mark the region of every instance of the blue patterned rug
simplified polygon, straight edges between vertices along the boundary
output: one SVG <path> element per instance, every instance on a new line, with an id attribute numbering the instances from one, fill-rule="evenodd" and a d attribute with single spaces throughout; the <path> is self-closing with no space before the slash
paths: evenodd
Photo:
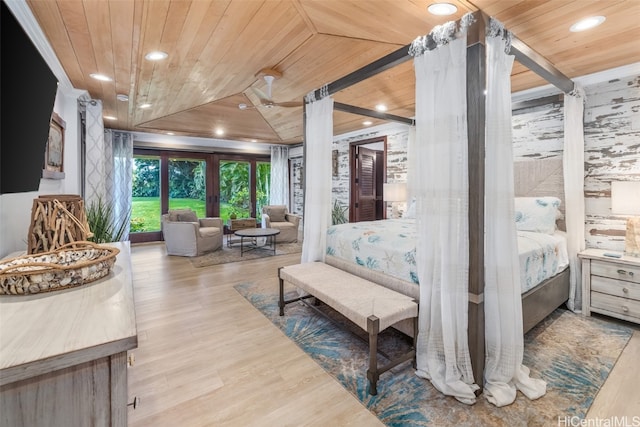
<path id="1" fill-rule="evenodd" d="M 633 332 L 631 328 L 591 317 L 587 318 L 564 309 L 559 309 L 525 335 L 524 364 L 530 368 L 532 377 L 544 379 L 547 383 L 547 395 L 531 402 L 520 392 L 514 404 L 501 408 L 496 408 L 481 397 L 474 406 L 468 406 L 440 393 L 427 381 L 416 376 L 409 361 L 381 375 L 378 385 L 378 396 L 370 396 L 367 391 L 366 371 L 368 364 L 368 347 L 366 341 L 361 341 L 301 303 L 287 304 L 283 318 L 278 315 L 277 298 L 277 282 L 272 282 L 268 289 L 251 283 L 236 285 L 235 289 L 251 303 L 358 399 L 387 426 L 557 426 L 559 418 L 572 417 L 584 418 L 598 391 L 606 379 Z M 379 347 L 393 357 L 394 351 L 405 349 L 409 344 L 405 336 L 390 329 L 380 334 Z M 325 306 L 321 305 L 335 320 L 350 325 L 341 316 Z M 296 296 L 290 293 L 287 299 Z"/>

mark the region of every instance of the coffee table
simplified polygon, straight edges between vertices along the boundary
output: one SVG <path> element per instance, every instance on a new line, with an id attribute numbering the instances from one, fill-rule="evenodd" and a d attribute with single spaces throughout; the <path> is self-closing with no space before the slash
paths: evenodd
<path id="1" fill-rule="evenodd" d="M 249 228 L 247 229 L 238 230 L 233 233 L 241 239 L 241 257 L 246 252 L 253 250 L 263 250 L 272 251 L 275 256 L 276 250 L 276 235 L 280 233 L 280 230 L 271 228 Z M 263 246 L 259 246 L 257 243 L 257 237 L 265 237 L 268 243 Z M 244 242 L 244 238 L 249 238 L 250 242 L 249 246 L 245 247 Z"/>

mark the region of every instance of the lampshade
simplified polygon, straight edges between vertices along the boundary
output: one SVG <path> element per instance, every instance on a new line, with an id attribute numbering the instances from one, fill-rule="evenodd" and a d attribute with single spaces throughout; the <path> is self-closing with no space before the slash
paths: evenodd
<path id="1" fill-rule="evenodd" d="M 640 215 L 640 182 L 611 182 L 612 214 L 633 215 L 627 219 L 627 224 L 625 236 L 625 255 L 637 257 L 640 257 L 640 218 L 634 215 Z"/>
<path id="2" fill-rule="evenodd" d="M 384 201 L 395 202 L 406 201 L 407 197 L 407 188 L 406 183 L 384 183 L 383 188 Z"/>
<path id="3" fill-rule="evenodd" d="M 640 182 L 620 181 L 615 181 L 611 183 L 611 189 L 612 211 L 613 214 L 631 215 L 640 215 Z"/>

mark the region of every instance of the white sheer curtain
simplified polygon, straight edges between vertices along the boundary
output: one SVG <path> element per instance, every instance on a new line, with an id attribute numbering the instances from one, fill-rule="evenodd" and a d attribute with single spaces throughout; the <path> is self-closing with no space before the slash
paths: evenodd
<path id="1" fill-rule="evenodd" d="M 468 346 L 467 328 L 468 322 L 468 275 L 469 271 L 468 248 L 468 169 L 466 103 L 466 27 L 461 30 L 463 35 L 454 40 L 455 23 L 451 22 L 435 29 L 430 35 L 415 40 L 410 51 L 415 57 L 414 62 L 416 77 L 416 163 L 422 166 L 416 170 L 417 228 L 421 238 L 417 240 L 416 261 L 420 286 L 419 332 L 417 343 L 417 375 L 429 379 L 438 390 L 468 404 L 475 403 L 475 390 L 479 388 L 474 382 Z M 439 46 L 433 50 L 425 50 L 433 42 Z"/>
<path id="2" fill-rule="evenodd" d="M 416 150 L 416 127 L 412 125 L 409 129 L 407 147 L 407 196 L 408 206 L 412 199 L 416 197 L 418 184 L 417 177 Z"/>
<path id="3" fill-rule="evenodd" d="M 500 23 L 492 19 L 490 29 L 486 38 L 487 68 L 485 167 L 485 307 L 485 338 L 486 360 L 484 376 L 484 395 L 493 405 L 502 406 L 512 403 L 516 396 L 516 389 L 521 390 L 528 398 L 535 399 L 545 394 L 547 384 L 541 380 L 529 378 L 529 369 L 522 365 L 524 345 L 523 340 L 522 307 L 518 247 L 514 207 L 513 151 L 511 113 L 511 89 L 510 78 L 514 57 L 504 53 L 508 48 L 509 36 Z"/>
<path id="4" fill-rule="evenodd" d="M 129 230 L 129 221 L 132 205 L 132 192 L 133 150 L 133 137 L 131 133 L 118 131 L 108 129 L 104 131 L 105 153 L 105 174 L 104 178 L 105 182 L 105 190 L 104 201 L 111 203 L 113 207 L 113 220 L 116 225 L 124 222 L 125 226 L 124 234 L 120 240 L 128 240 Z"/>
<path id="5" fill-rule="evenodd" d="M 567 246 L 569 257 L 570 279 L 570 293 L 567 305 L 571 311 L 580 312 L 582 307 L 581 264 L 577 256 L 579 252 L 585 249 L 585 228 L 584 224 L 585 214 L 584 187 L 584 139 L 583 118 L 585 95 L 583 89 L 577 85 L 573 92 L 564 96 L 564 149 L 563 164 L 565 199 L 565 210 L 567 234 Z"/>
<path id="6" fill-rule="evenodd" d="M 325 261 L 326 231 L 331 223 L 331 195 L 332 187 L 331 154 L 333 138 L 333 99 L 326 95 L 323 99 L 317 101 L 313 100 L 306 105 L 305 166 L 304 235 L 301 262 Z"/>
<path id="7" fill-rule="evenodd" d="M 271 167 L 270 179 L 269 204 L 274 205 L 289 205 L 289 173 L 288 162 L 289 158 L 288 151 L 288 147 L 282 146 L 271 146 L 271 152 L 270 169 Z"/>

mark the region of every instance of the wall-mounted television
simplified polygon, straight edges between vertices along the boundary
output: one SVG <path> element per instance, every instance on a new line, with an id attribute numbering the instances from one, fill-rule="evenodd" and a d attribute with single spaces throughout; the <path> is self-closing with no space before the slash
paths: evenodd
<path id="1" fill-rule="evenodd" d="M 0 70 L 0 194 L 38 191 L 41 177 L 42 177 L 46 146 L 57 88 L 57 79 L 47 64 L 4 2 L 2 1 L 0 13 Z"/>

